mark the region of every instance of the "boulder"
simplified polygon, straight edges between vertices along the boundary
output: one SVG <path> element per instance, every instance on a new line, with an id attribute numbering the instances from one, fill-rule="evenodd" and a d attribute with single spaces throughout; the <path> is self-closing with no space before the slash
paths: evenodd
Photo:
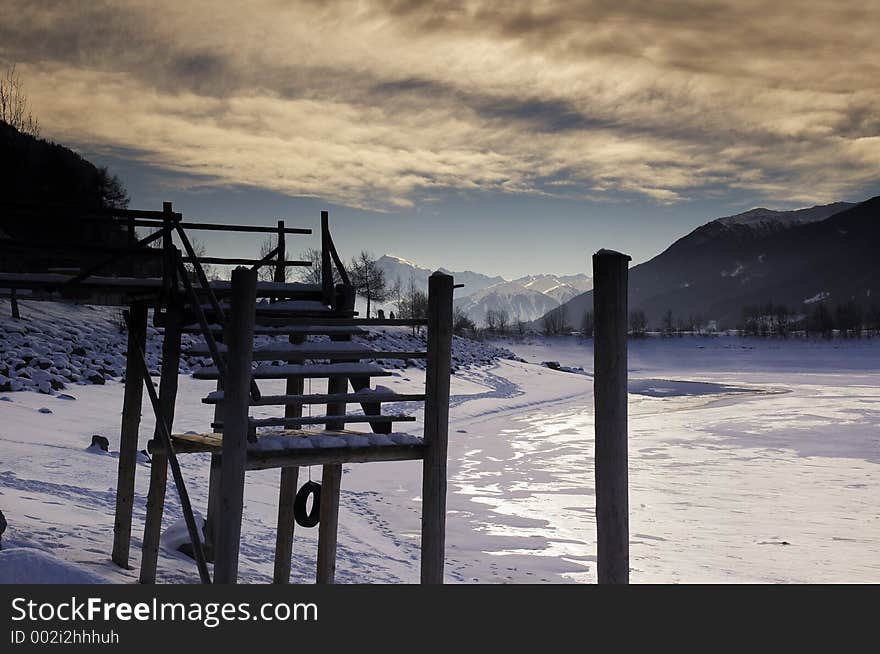
<path id="1" fill-rule="evenodd" d="M 105 452 L 109 452 L 109 440 L 105 437 L 98 434 L 93 434 L 90 447 L 96 447 L 100 449 Z"/>

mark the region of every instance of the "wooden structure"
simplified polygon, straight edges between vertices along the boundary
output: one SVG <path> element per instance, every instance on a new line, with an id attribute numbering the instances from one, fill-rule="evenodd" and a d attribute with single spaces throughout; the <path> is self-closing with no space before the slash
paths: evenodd
<path id="1" fill-rule="evenodd" d="M 627 377 L 628 264 L 631 258 L 627 255 L 608 250 L 599 250 L 593 257 L 594 283 L 594 389 L 595 411 L 595 468 L 598 583 L 626 584 L 629 580 L 628 472 Z"/>
<path id="2" fill-rule="evenodd" d="M 318 284 L 286 283 L 285 267 L 311 265 L 308 261 L 286 261 L 286 235 L 312 233 L 308 229 L 244 226 L 186 221 L 166 202 L 161 212 L 125 210 L 75 212 L 75 220 L 103 222 L 128 229 L 128 246 L 112 248 L 73 243 L 0 241 L 0 253 L 37 247 L 66 254 L 89 251 L 94 257 L 76 270 L 0 272 L 0 286 L 32 298 L 127 306 L 128 344 L 112 559 L 122 567 L 129 567 L 137 449 L 144 381 L 149 379 L 143 354 L 149 307 L 153 308 L 154 323 L 164 329 L 159 390 L 146 386 L 158 420 L 149 448 L 152 456 L 140 572 L 140 583 L 155 583 L 168 470 L 171 466 L 203 582 L 210 582 L 205 561 L 214 561 L 214 582 L 236 582 L 246 470 L 276 468 L 280 469 L 278 525 L 274 582 L 288 584 L 293 540 L 293 502 L 300 466 L 323 465 L 316 581 L 327 584 L 334 580 L 339 499 L 343 464 L 378 461 L 423 460 L 424 474 L 422 582 L 442 583 L 444 554 L 447 432 L 451 343 L 453 279 L 437 272 L 430 280 L 428 319 L 410 320 L 361 319 L 354 312 L 354 291 L 331 237 L 327 212 L 321 213 L 321 271 Z M 204 435 L 173 434 L 182 333 L 203 335 L 205 345 L 190 352 L 210 357 L 214 364 L 194 373 L 196 378 L 216 381 L 218 388 L 203 400 L 216 406 L 214 422 Z M 187 233 L 190 229 L 275 234 L 278 245 L 261 260 L 197 256 Z M 204 552 L 196 528 L 176 454 L 211 452 L 210 480 Z M 370 388 L 371 379 L 390 374 L 370 360 L 427 358 L 426 393 L 404 395 Z M 382 352 L 350 342 L 353 336 L 366 334 L 366 327 L 427 325 L 427 352 Z M 424 438 L 394 433 L 393 425 L 415 420 L 412 416 L 382 411 L 383 406 L 416 401 L 425 401 Z M 208 281 L 202 263 L 250 266 L 234 270 L 231 282 Z M 285 395 L 263 397 L 257 384 L 260 379 L 286 379 Z M 255 420 L 248 416 L 250 407 L 271 405 L 283 412 L 278 418 Z M 0 211 L 27 216 L 69 209 L 1 206 Z M 326 392 L 304 394 L 305 379 L 326 380 Z M 132 261 L 146 259 L 157 275 L 137 275 Z M 257 282 L 257 270 L 264 265 L 274 267 L 273 282 Z M 325 405 L 325 415 L 303 416 L 303 407 Z M 138 241 L 134 233 L 138 226 L 157 230 Z M 285 337 L 255 347 L 254 336 Z M 353 431 L 349 425 L 365 424 L 369 431 Z M 357 413 L 345 410 L 351 403 L 361 408 Z"/>

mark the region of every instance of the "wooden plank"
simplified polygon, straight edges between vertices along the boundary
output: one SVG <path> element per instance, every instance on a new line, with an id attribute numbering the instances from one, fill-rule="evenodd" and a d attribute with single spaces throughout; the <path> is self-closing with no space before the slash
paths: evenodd
<path id="1" fill-rule="evenodd" d="M 244 482 L 249 430 L 248 411 L 251 381 L 251 362 L 253 338 L 256 273 L 245 268 L 238 268 L 232 272 L 233 289 L 229 347 L 227 359 L 227 376 L 223 383 L 227 399 L 223 411 L 226 428 L 222 441 L 221 485 L 221 510 L 214 567 L 216 584 L 237 583 L 239 553 L 244 495 Z"/>
<path id="2" fill-rule="evenodd" d="M 342 464 L 324 464 L 321 483 L 321 500 L 317 559 L 316 584 L 333 584 L 335 579 L 339 503 L 342 472 Z"/>
<path id="3" fill-rule="evenodd" d="M 256 428 L 277 426 L 294 427 L 309 424 L 339 425 L 330 428 L 336 429 L 341 428 L 343 423 L 358 423 L 379 424 L 399 422 L 414 422 L 417 418 L 406 415 L 372 415 L 350 414 L 341 414 L 337 415 L 317 416 L 309 416 L 293 418 L 273 418 L 251 419 L 250 425 Z M 212 424 L 212 428 L 222 430 L 222 424 Z"/>
<path id="4" fill-rule="evenodd" d="M 267 326 L 255 326 L 254 335 L 283 336 L 296 334 L 305 336 L 316 335 L 329 335 L 341 333 L 345 333 L 353 335 L 367 335 L 367 331 L 356 326 L 311 325 L 291 326 L 282 326 L 277 327 Z M 189 325 L 184 328 L 184 333 L 189 333 L 202 334 L 201 328 L 196 325 Z M 209 330 L 214 333 L 222 333 L 222 328 L 218 325 L 210 325 Z"/>
<path id="5" fill-rule="evenodd" d="M 120 568 L 129 569 L 132 516 L 134 497 L 138 447 L 138 439 L 144 386 L 136 351 L 138 344 L 146 342 L 147 315 L 147 306 L 143 302 L 132 305 L 129 314 L 129 330 L 127 343 L 126 372 L 119 451 L 114 530 L 114 537 L 111 558 Z"/>
<path id="6" fill-rule="evenodd" d="M 625 584 L 629 582 L 627 407 L 627 326 L 628 316 L 627 297 L 629 256 L 608 250 L 601 250 L 593 255 L 594 285 L 594 353 L 595 457 L 597 546 L 597 568 L 599 584 Z"/>
<path id="7" fill-rule="evenodd" d="M 148 584 L 155 583 L 165 495 L 166 491 L 168 456 L 164 449 L 153 453 L 151 464 L 151 474 L 147 502 L 140 571 L 140 583 Z M 175 410 L 181 347 L 181 338 L 180 329 L 182 308 L 175 298 L 169 303 L 164 337 L 159 392 L 159 407 L 167 428 L 172 429 Z M 161 442 L 160 426 L 158 420 L 154 433 L 154 441 Z"/>
<path id="8" fill-rule="evenodd" d="M 219 257 L 209 257 L 203 256 L 196 259 L 189 257 L 183 257 L 184 263 L 194 263 L 196 260 L 201 263 L 224 265 L 245 265 L 250 266 L 261 263 L 261 259 L 245 258 Z M 274 265 L 281 265 L 287 267 L 307 267 L 312 265 L 311 261 L 301 260 L 289 260 L 279 262 Z"/>
<path id="9" fill-rule="evenodd" d="M 426 319 L 398 319 L 362 318 L 335 318 L 331 315 L 321 318 L 311 318 L 291 316 L 282 318 L 266 317 L 261 317 L 260 324 L 264 326 L 278 326 L 285 327 L 293 325 L 315 325 L 338 326 L 384 327 L 397 326 L 424 326 L 428 323 Z"/>
<path id="10" fill-rule="evenodd" d="M 294 510 L 294 502 L 298 486 L 299 467 L 295 466 L 281 467 L 280 475 L 278 521 L 277 526 L 273 580 L 274 584 L 288 584 L 290 579 L 290 571 L 292 556 L 295 525 Z"/>
<path id="11" fill-rule="evenodd" d="M 261 366 L 255 369 L 252 375 L 253 379 L 285 379 L 291 376 L 302 376 L 303 378 L 316 379 L 328 378 L 351 375 L 375 377 L 381 377 L 392 376 L 393 373 L 376 366 L 371 368 L 366 368 L 367 364 L 357 364 L 365 368 L 344 367 L 345 364 L 334 364 L 308 365 L 297 366 L 293 364 L 286 366 Z M 215 367 L 207 367 L 193 372 L 193 378 L 203 380 L 217 380 L 220 376 Z"/>
<path id="12" fill-rule="evenodd" d="M 362 403 L 366 401 L 373 403 L 420 402 L 425 400 L 425 394 L 399 394 L 392 392 L 378 392 L 374 391 L 370 393 L 346 393 L 330 395 L 326 394 L 301 394 L 262 396 L 258 401 L 251 400 L 251 406 L 296 405 L 306 405 L 323 404 L 330 402 Z M 215 404 L 222 403 L 224 397 L 222 392 L 214 392 L 201 400 L 206 404 Z"/>
<path id="13" fill-rule="evenodd" d="M 449 396 L 451 369 L 453 277 L 438 271 L 432 274 L 429 279 L 428 332 L 428 352 L 424 433 L 425 453 L 423 464 L 421 582 L 428 584 L 443 584 L 445 553 L 445 535 Z"/>
<path id="14" fill-rule="evenodd" d="M 427 357 L 427 351 L 384 351 L 367 348 L 334 348 L 330 347 L 297 349 L 283 348 L 270 348 L 265 346 L 254 350 L 253 361 L 276 361 L 299 362 L 313 360 L 349 361 L 372 360 L 394 360 L 423 359 Z M 208 348 L 202 344 L 189 349 L 184 353 L 190 356 L 211 356 Z"/>
<path id="15" fill-rule="evenodd" d="M 422 445 L 398 445 L 355 448 L 331 448 L 319 450 L 290 450 L 248 454 L 247 470 L 260 470 L 294 466 L 301 467 L 319 465 L 328 465 L 348 463 L 361 463 L 418 460 L 423 458 L 424 449 Z"/>

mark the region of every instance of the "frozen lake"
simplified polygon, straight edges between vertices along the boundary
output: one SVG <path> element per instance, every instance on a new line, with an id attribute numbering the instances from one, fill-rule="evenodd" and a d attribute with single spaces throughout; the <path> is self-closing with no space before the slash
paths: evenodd
<path id="1" fill-rule="evenodd" d="M 880 341 L 783 342 L 725 337 L 635 341 L 631 344 L 630 449 L 631 564 L 634 582 L 880 582 Z M 531 363 L 502 361 L 494 367 L 464 371 L 454 376 L 450 427 L 447 570 L 449 582 L 595 582 L 591 349 L 578 339 L 537 340 L 504 344 L 530 362 L 550 360 L 585 369 L 585 375 L 556 371 Z M 118 582 L 133 582 L 137 574 L 110 565 L 116 459 L 83 451 L 92 433 L 106 434 L 117 450 L 122 385 L 73 387 L 74 402 L 28 392 L 8 393 L 9 402 L 0 402 L 0 502 L 11 523 L 5 544 L 35 546 Z M 340 520 L 338 580 L 344 582 L 414 582 L 418 581 L 420 466 L 416 463 L 346 465 Z M 278 471 L 248 473 L 241 567 L 243 581 L 266 582 L 271 579 Z M 198 401 L 213 385 L 183 376 L 175 430 L 203 430 L 210 420 L 212 410 Z M 296 529 L 293 580 L 313 580 L 316 530 Z M 159 581 L 197 582 L 195 564 L 181 555 L 165 550 L 160 553 Z M 204 508 L 208 469 L 204 456 L 181 457 L 194 504 Z M 138 472 L 133 551 L 135 564 L 139 553 L 148 470 L 144 464 Z M 412 389 L 424 381 L 423 372 L 407 368 L 386 382 L 396 390 Z M 167 526 L 180 515 L 173 489 L 169 489 Z M 153 430 L 149 411 L 144 407 L 143 444 Z"/>

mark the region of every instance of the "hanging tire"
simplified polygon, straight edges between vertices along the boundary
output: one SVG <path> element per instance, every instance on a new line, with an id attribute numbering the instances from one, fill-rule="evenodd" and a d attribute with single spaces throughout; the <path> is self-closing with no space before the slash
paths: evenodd
<path id="1" fill-rule="evenodd" d="M 294 505 L 294 515 L 296 523 L 305 528 L 310 528 L 315 526 L 319 523 L 320 515 L 320 504 L 321 486 L 318 482 L 308 481 L 299 490 L 296 495 Z M 313 496 L 311 511 L 307 512 L 307 502 L 309 495 Z"/>

